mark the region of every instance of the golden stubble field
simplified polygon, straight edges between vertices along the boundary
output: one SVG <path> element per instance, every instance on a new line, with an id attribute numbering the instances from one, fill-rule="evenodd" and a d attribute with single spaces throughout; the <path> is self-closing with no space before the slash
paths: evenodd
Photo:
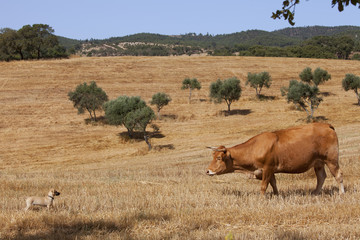
<path id="1" fill-rule="evenodd" d="M 224 57 L 123 57 L 101 58 L 72 58 L 68 60 L 0 62 L 0 231 L 0 239 L 232 239 L 360 239 L 360 147 L 360 110 L 354 93 L 342 91 L 341 82 L 347 72 L 360 75 L 360 61 L 324 60 L 283 58 Z M 329 172 L 321 196 L 313 196 L 309 193 L 316 187 L 316 178 L 312 171 L 298 175 L 277 174 L 280 196 L 273 196 L 270 187 L 265 199 L 259 193 L 261 183 L 241 174 L 230 174 L 212 177 L 206 176 L 205 171 L 211 160 L 211 152 L 204 147 L 222 145 L 231 146 L 242 142 L 259 133 L 304 124 L 306 113 L 295 110 L 280 94 L 280 87 L 288 85 L 289 80 L 298 78 L 298 74 L 307 66 L 314 69 L 320 67 L 332 74 L 332 79 L 320 87 L 325 99 L 314 114 L 334 126 L 338 134 L 340 146 L 340 163 L 343 171 L 346 194 L 339 197 L 337 183 Z M 95 81 L 113 99 L 121 95 L 140 96 L 148 103 L 155 92 L 166 92 L 174 100 L 161 111 L 163 118 L 154 122 L 160 127 L 161 134 L 151 140 L 154 150 L 148 153 L 145 141 L 128 141 L 120 137 L 126 128 L 99 124 L 86 124 L 87 115 L 78 115 L 66 94 L 85 81 Z M 212 104 L 208 98 L 211 81 L 237 76 L 243 88 L 241 100 L 232 104 L 233 115 L 225 116 L 226 104 Z M 255 90 L 245 85 L 247 72 L 269 71 L 273 80 L 272 88 L 263 90 L 263 94 L 274 99 L 261 102 L 255 98 Z M 44 209 L 24 212 L 25 198 L 30 195 L 45 196 L 52 186 L 62 193 L 55 200 L 55 209 L 51 211 Z M 202 83 L 202 90 L 193 92 L 192 103 L 188 104 L 188 91 L 181 90 L 181 83 L 185 77 L 196 78 Z"/>

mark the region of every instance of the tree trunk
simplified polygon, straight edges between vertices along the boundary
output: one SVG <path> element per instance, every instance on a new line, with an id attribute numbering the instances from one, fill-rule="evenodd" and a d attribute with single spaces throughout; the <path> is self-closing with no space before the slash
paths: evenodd
<path id="1" fill-rule="evenodd" d="M 133 131 L 129 129 L 127 129 L 129 138 L 132 138 L 133 136 Z"/>
<path id="2" fill-rule="evenodd" d="M 22 61 L 23 59 L 24 61 L 24 56 L 21 49 L 20 48 L 19 53 Z"/>
<path id="3" fill-rule="evenodd" d="M 147 135 L 146 134 L 145 132 L 144 135 L 144 139 L 148 146 L 148 148 L 149 152 L 152 148 L 151 143 L 150 143 Z"/>
<path id="4" fill-rule="evenodd" d="M 39 60 L 41 55 L 40 52 L 41 54 L 40 46 L 37 50 L 37 59 Z"/>
<path id="5" fill-rule="evenodd" d="M 189 89 L 189 105 L 191 102 L 191 96 L 192 92 L 191 91 L 191 86 Z"/>
<path id="6" fill-rule="evenodd" d="M 95 121 L 94 120 L 91 110 L 87 109 L 90 115 L 91 121 Z"/>
<path id="7" fill-rule="evenodd" d="M 313 116 L 314 110 L 312 104 L 310 104 L 310 109 L 311 113 L 309 117 L 308 122 L 309 122 L 313 120 Z"/>
<path id="8" fill-rule="evenodd" d="M 301 106 L 305 111 L 307 115 L 307 121 L 311 120 L 309 119 L 312 118 L 311 112 L 310 114 L 306 107 L 302 106 Z"/>

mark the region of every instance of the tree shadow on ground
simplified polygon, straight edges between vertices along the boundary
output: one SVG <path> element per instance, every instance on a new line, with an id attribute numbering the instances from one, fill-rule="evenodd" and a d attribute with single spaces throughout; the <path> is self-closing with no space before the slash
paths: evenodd
<path id="1" fill-rule="evenodd" d="M 230 112 L 225 110 L 220 112 L 222 113 L 222 114 L 226 116 L 238 115 L 242 115 L 244 116 L 249 114 L 253 112 L 252 111 L 251 109 L 233 109 L 235 110 L 231 110 Z"/>
<path id="2" fill-rule="evenodd" d="M 159 120 L 169 120 L 167 119 L 171 120 L 175 120 L 179 117 L 177 115 L 173 114 L 164 114 L 160 116 Z"/>
<path id="3" fill-rule="evenodd" d="M 320 92 L 320 95 L 325 97 L 332 96 L 336 96 L 336 94 L 329 92 Z"/>
<path id="4" fill-rule="evenodd" d="M 156 151 L 160 151 L 165 149 L 170 150 L 174 150 L 175 148 L 173 144 L 168 144 L 164 145 L 156 145 L 152 148 Z"/>
<path id="5" fill-rule="evenodd" d="M 260 94 L 257 98 L 258 100 L 263 101 L 270 101 L 278 99 L 278 97 L 274 96 L 268 96 Z"/>
<path id="6" fill-rule="evenodd" d="M 84 119 L 85 124 L 86 124 L 89 125 L 87 124 L 95 125 L 95 126 L 99 125 L 104 126 L 102 125 L 107 125 L 108 123 L 105 117 L 104 116 L 100 116 L 96 118 L 96 121 L 95 121 L 90 118 Z"/>
<path id="7" fill-rule="evenodd" d="M 135 132 L 131 135 L 133 136 L 129 136 L 129 134 L 126 130 L 125 132 L 120 132 L 122 133 L 116 134 L 124 141 L 130 141 L 132 140 L 138 142 L 144 141 L 144 134 L 141 132 Z M 163 138 L 166 136 L 159 132 L 148 132 L 147 130 L 146 135 L 150 138 Z"/>

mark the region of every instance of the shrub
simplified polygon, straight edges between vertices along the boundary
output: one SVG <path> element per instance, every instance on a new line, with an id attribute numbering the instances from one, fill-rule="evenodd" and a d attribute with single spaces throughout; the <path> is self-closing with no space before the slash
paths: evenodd
<path id="1" fill-rule="evenodd" d="M 73 92 L 70 91 L 68 94 L 69 100 L 70 100 L 74 103 L 74 107 L 78 109 L 78 114 L 82 114 L 86 109 L 89 113 L 92 121 L 96 121 L 96 110 L 100 110 L 105 102 L 108 101 L 108 97 L 106 93 L 99 87 L 95 84 L 97 83 L 93 81 L 88 85 L 85 81 L 83 84 L 79 84 Z"/>

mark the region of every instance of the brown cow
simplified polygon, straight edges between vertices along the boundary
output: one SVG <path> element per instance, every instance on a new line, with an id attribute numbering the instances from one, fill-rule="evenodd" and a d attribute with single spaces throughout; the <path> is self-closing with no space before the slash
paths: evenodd
<path id="1" fill-rule="evenodd" d="M 278 190 L 276 184 L 275 173 L 303 173 L 314 167 L 317 178 L 317 185 L 314 194 L 318 194 L 321 190 L 326 177 L 324 165 L 326 164 L 332 174 L 340 185 L 339 190 L 340 195 L 344 192 L 342 173 L 338 164 L 339 151 L 337 134 L 331 125 L 323 123 L 314 123 L 306 125 L 272 132 L 266 132 L 258 135 L 241 144 L 228 148 L 221 146 L 217 148 L 213 148 L 213 159 L 207 170 L 207 174 L 211 176 L 240 171 L 249 171 L 253 173 L 257 179 L 262 180 L 261 187 L 261 193 L 265 194 L 269 182 L 273 189 L 274 194 L 278 194 Z"/>

